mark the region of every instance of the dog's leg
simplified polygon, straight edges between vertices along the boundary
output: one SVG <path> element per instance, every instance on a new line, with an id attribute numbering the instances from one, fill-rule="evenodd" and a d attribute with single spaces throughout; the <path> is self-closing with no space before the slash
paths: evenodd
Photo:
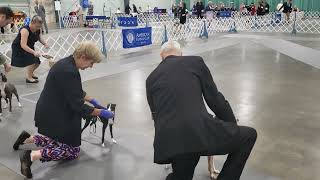
<path id="1" fill-rule="evenodd" d="M 96 126 L 97 128 L 96 124 L 98 117 L 92 117 L 90 120 L 91 123 L 90 124 L 90 133 L 93 133 L 91 132 L 96 133 Z M 91 130 L 92 128 L 93 130 L 92 132 Z"/>
<path id="2" fill-rule="evenodd" d="M 111 124 L 109 124 L 109 129 L 111 137 L 111 139 L 113 144 L 117 144 L 117 142 L 113 135 L 113 125 Z"/>
<path id="3" fill-rule="evenodd" d="M 84 126 L 81 131 L 81 134 L 84 130 L 85 129 L 89 126 L 90 122 L 90 119 L 85 119 L 84 117 L 85 122 L 86 121 Z"/>
<path id="4" fill-rule="evenodd" d="M 111 124 L 109 124 L 110 136 L 111 134 L 112 141 L 115 145 L 117 142 L 114 138 L 113 131 L 113 125 Z"/>
<path id="5" fill-rule="evenodd" d="M 103 123 L 102 134 L 102 147 L 105 147 L 104 139 L 105 137 L 105 132 L 108 125 L 108 122 L 101 122 Z"/>
<path id="6" fill-rule="evenodd" d="M 214 162 L 214 156 L 212 156 L 212 161 L 213 171 L 215 174 L 219 174 L 220 172 L 221 171 L 217 170 Z"/>
<path id="7" fill-rule="evenodd" d="M 96 126 L 96 121 L 92 121 L 91 119 L 90 127 L 90 131 L 91 133 L 91 129 L 92 127 L 92 132 L 95 133 L 96 133 L 96 129 L 97 125 Z"/>
<path id="8" fill-rule="evenodd" d="M 6 102 L 4 106 L 4 108 L 5 110 L 8 106 L 9 101 L 8 100 L 6 94 L 4 98 Z"/>
<path id="9" fill-rule="evenodd" d="M 2 100 L 1 89 L 0 92 L 0 116 L 2 116 Z M 0 121 L 1 123 L 1 119 Z"/>
<path id="10" fill-rule="evenodd" d="M 20 102 L 19 96 L 16 89 L 13 91 L 13 93 L 16 97 L 18 102 L 18 106 L 21 107 L 22 106 Z"/>
<path id="11" fill-rule="evenodd" d="M 12 94 L 10 94 L 8 95 L 9 103 L 9 112 L 12 112 Z"/>
<path id="12" fill-rule="evenodd" d="M 218 174 L 220 173 L 215 167 L 214 161 L 214 157 L 212 156 L 208 156 L 208 168 L 209 174 L 211 179 L 216 179 Z"/>

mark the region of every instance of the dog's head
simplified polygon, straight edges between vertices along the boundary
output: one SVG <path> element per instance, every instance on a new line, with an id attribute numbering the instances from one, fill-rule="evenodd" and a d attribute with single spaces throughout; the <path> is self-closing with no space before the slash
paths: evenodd
<path id="1" fill-rule="evenodd" d="M 2 82 L 7 82 L 7 78 L 5 74 L 1 73 L 0 72 Z"/>
<path id="2" fill-rule="evenodd" d="M 111 103 L 106 106 L 107 109 L 115 114 L 115 112 L 116 104 L 113 104 Z M 103 122 L 107 122 L 110 120 L 108 119 L 107 119 L 101 116 L 99 116 L 100 120 Z"/>
<path id="3" fill-rule="evenodd" d="M 109 103 L 111 104 L 108 104 L 106 108 L 114 113 L 115 112 L 116 104 Z"/>

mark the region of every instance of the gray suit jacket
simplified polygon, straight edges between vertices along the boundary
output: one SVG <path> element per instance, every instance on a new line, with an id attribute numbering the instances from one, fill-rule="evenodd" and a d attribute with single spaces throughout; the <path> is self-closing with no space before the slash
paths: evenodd
<path id="1" fill-rule="evenodd" d="M 37 14 L 38 15 L 43 18 L 46 16 L 45 13 L 45 9 L 43 5 L 39 5 L 39 9 L 38 7 L 37 4 L 34 8 L 34 9 Z M 43 20 L 45 20 L 44 18 Z"/>

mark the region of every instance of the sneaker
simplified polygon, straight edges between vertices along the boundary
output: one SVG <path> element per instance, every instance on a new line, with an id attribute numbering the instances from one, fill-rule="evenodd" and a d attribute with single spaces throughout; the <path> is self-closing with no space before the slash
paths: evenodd
<path id="1" fill-rule="evenodd" d="M 32 163 L 31 158 L 31 150 L 27 150 L 29 151 L 25 151 L 20 154 L 21 171 L 21 174 L 27 177 L 28 178 L 32 178 L 31 167 Z"/>
<path id="2" fill-rule="evenodd" d="M 14 151 L 15 150 L 18 150 L 20 145 L 22 145 L 26 139 L 30 137 L 31 135 L 25 131 L 23 131 L 19 136 L 15 142 L 13 146 Z"/>

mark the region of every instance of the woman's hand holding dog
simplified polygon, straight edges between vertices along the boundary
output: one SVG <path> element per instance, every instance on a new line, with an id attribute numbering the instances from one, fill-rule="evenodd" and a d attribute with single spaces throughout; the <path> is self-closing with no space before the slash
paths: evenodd
<path id="1" fill-rule="evenodd" d="M 110 111 L 103 109 L 101 109 L 99 116 L 103 117 L 107 119 L 112 118 L 114 117 L 114 113 Z"/>

